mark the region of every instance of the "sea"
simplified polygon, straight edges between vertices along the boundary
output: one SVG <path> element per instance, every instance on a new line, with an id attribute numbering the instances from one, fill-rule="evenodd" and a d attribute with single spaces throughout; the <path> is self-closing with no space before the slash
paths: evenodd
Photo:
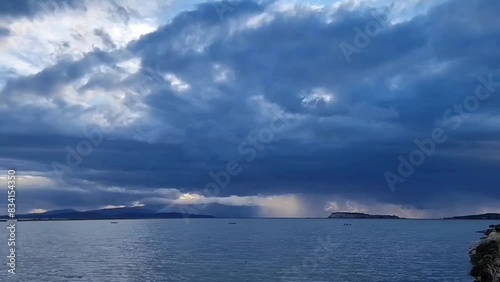
<path id="1" fill-rule="evenodd" d="M 9 252 L 7 223 L 1 222 L 5 227 L 0 229 L 0 259 L 5 261 L 1 263 L 0 281 L 58 282 L 75 281 L 115 282 L 126 281 L 198 281 L 202 282 L 285 281 L 379 282 L 386 281 L 405 282 L 409 281 L 470 282 L 474 280 L 469 276 L 470 266 L 468 253 L 471 245 L 479 240 L 481 234 L 475 232 L 498 222 L 487 221 L 404 220 L 322 219 L 153 219 L 149 220 L 118 220 L 116 224 L 106 220 L 32 222 L 18 222 L 16 230 L 16 265 L 15 274 L 8 273 L 8 258 Z"/>

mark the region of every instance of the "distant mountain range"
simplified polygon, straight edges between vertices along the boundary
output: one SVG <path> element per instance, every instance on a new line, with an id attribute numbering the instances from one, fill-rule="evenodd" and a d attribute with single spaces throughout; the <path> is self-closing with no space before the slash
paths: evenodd
<path id="1" fill-rule="evenodd" d="M 122 208 L 114 208 L 85 211 L 79 211 L 72 209 L 67 209 L 53 210 L 42 213 L 21 214 L 16 215 L 16 219 L 33 221 L 42 220 L 80 220 L 111 219 L 158 219 L 181 218 L 215 218 L 215 216 L 199 214 L 192 214 L 171 212 L 163 213 L 148 209 L 144 207 L 124 207 Z M 374 215 L 356 212 L 333 212 L 327 219 L 406 219 L 393 215 Z M 457 216 L 440 219 L 449 220 L 500 220 L 500 213 L 487 213 L 485 214 Z M 0 220 L 4 221 L 10 218 L 6 215 L 0 216 Z"/>
<path id="2" fill-rule="evenodd" d="M 16 219 L 25 220 L 74 220 L 97 219 L 153 219 L 182 218 L 214 218 L 214 216 L 197 214 L 191 214 L 171 212 L 167 213 L 161 213 L 141 207 L 125 207 L 121 208 L 104 209 L 85 211 L 79 211 L 71 209 L 52 210 L 44 213 L 36 213 L 16 215 Z M 9 219 L 9 217 L 5 215 L 6 216 L 0 216 L 0 219 Z"/>
<path id="3" fill-rule="evenodd" d="M 334 219 L 400 219 L 400 217 L 393 215 L 372 215 L 363 213 L 351 212 L 334 212 L 327 218 Z"/>

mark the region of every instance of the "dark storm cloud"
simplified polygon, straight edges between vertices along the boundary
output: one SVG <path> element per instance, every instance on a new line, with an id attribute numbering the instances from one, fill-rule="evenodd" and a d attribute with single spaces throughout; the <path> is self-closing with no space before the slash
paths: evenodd
<path id="1" fill-rule="evenodd" d="M 49 12 L 53 12 L 57 9 L 66 8 L 84 8 L 82 2 L 73 0 L 60 0 L 56 1 L 48 0 L 16 0 L 14 1 L 0 1 L 0 17 L 32 17 L 39 13 Z"/>
<path id="2" fill-rule="evenodd" d="M 60 62 L 54 66 L 50 66 L 39 72 L 33 75 L 13 79 L 8 81 L 1 94 L 6 95 L 16 95 L 16 93 L 29 92 L 39 95 L 53 96 L 58 94 L 58 87 L 80 78 L 92 68 L 102 63 L 111 63 L 112 61 L 109 54 L 98 50 L 97 50 L 86 55 L 83 59 L 76 61 L 71 61 L 69 60 Z"/>
<path id="3" fill-rule="evenodd" d="M 114 49 L 116 46 L 113 42 L 110 36 L 106 32 L 101 29 L 95 29 L 94 32 L 94 34 L 100 38 L 106 46 Z"/>
<path id="4" fill-rule="evenodd" d="M 0 25 L 0 38 L 3 37 L 8 36 L 10 34 L 10 30 L 8 28 L 4 27 L 1 27 Z"/>
<path id="5" fill-rule="evenodd" d="M 499 199 L 498 182 L 499 159 L 487 158 L 499 150 L 500 140 L 498 118 L 500 87 L 471 114 L 457 130 L 450 129 L 458 114 L 442 118 L 445 112 L 474 92 L 481 76 L 500 82 L 499 21 L 500 5 L 497 1 L 448 1 L 407 21 L 391 24 L 386 10 L 377 11 L 381 30 L 360 53 L 353 55 L 349 64 L 339 46 L 343 41 L 352 44 L 356 34 L 355 27 L 363 28 L 375 18 L 366 10 L 339 10 L 332 21 L 326 21 L 327 13 L 299 9 L 296 13 L 275 12 L 272 3 L 241 2 L 221 18 L 212 4 L 202 4 L 192 11 L 180 13 L 168 24 L 130 44 L 123 52 L 140 58 L 142 70 L 121 80 L 93 75 L 80 90 L 112 91 L 116 89 L 131 89 L 148 93 L 142 101 L 148 108 L 148 115 L 128 128 L 106 133 L 106 139 L 66 177 L 67 181 L 83 179 L 110 186 L 151 188 L 158 187 L 174 187 L 183 191 L 201 191 L 211 180 L 209 173 L 224 170 L 228 161 L 237 160 L 243 169 L 240 175 L 232 177 L 230 185 L 220 191 L 220 195 L 246 195 L 296 193 L 364 198 L 429 208 L 430 203 L 441 203 L 450 195 L 471 194 Z M 41 119 L 25 124 L 22 118 L 11 118 L 0 125 L 7 133 L 0 143 L 0 154 L 7 158 L 46 164 L 48 174 L 53 161 L 64 163 L 67 153 L 65 146 L 76 146 L 85 136 L 68 136 Z M 117 53 L 96 52 L 77 62 L 60 62 L 37 74 L 8 81 L 1 95 L 12 97 L 27 92 L 53 97 L 62 109 L 68 108 L 57 89 L 89 74 L 93 66 L 103 64 L 117 69 Z M 414 140 L 429 138 L 435 127 L 444 127 L 449 138 L 394 192 L 390 192 L 383 172 L 397 170 L 399 154 L 407 157 L 416 147 Z M 247 136 L 255 136 L 278 117 L 286 119 L 286 124 L 262 150 L 252 149 Z M 17 125 L 47 129 L 47 135 L 21 135 L 8 126 Z M 43 115 L 45 110 L 37 108 L 25 108 L 25 115 Z M 263 13 L 272 18 L 254 26 L 248 25 Z M 103 40 L 110 39 L 97 31 Z M 112 205 L 120 202 L 107 199 Z"/>

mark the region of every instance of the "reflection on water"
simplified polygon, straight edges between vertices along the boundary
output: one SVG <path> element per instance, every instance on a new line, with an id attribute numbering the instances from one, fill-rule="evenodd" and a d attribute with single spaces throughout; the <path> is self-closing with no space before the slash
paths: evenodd
<path id="1" fill-rule="evenodd" d="M 189 225 L 183 220 L 170 219 L 166 220 L 125 220 L 115 224 L 105 221 L 25 222 L 19 222 L 17 231 L 18 247 L 17 281 L 175 281 L 345 281 L 353 282 L 366 281 L 472 281 L 469 277 L 468 249 L 472 242 L 481 236 L 474 231 L 486 228 L 491 223 L 484 221 L 418 221 L 390 220 L 344 220 L 244 219 L 230 220 L 237 223 L 229 225 L 227 220 L 217 219 L 190 220 Z M 0 281 L 7 275 L 6 259 L 8 248 L 5 242 L 0 248 L 0 253 L 6 262 L 1 265 Z M 0 236 L 7 238 L 7 228 L 0 228 Z"/>

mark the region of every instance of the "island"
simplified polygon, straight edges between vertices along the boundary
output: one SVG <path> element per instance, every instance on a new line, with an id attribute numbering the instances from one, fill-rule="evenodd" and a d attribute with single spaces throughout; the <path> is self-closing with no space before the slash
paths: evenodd
<path id="1" fill-rule="evenodd" d="M 486 214 L 470 215 L 462 216 L 458 216 L 446 218 L 444 219 L 451 220 L 500 220 L 500 214 L 498 213 L 484 213 Z"/>
<path id="2" fill-rule="evenodd" d="M 10 218 L 6 215 L 0 217 L 1 222 L 10 219 L 15 219 L 19 221 L 35 221 L 58 220 L 104 220 L 127 219 L 160 219 L 183 218 L 216 218 L 210 215 L 169 212 L 159 212 L 141 207 L 124 207 L 122 208 L 113 208 L 84 211 L 79 211 L 71 209 L 54 210 L 41 213 L 19 214 L 14 218 Z"/>
<path id="3" fill-rule="evenodd" d="M 334 212 L 327 218 L 332 219 L 401 219 L 400 217 L 393 215 L 374 215 L 362 213 L 354 212 Z"/>

